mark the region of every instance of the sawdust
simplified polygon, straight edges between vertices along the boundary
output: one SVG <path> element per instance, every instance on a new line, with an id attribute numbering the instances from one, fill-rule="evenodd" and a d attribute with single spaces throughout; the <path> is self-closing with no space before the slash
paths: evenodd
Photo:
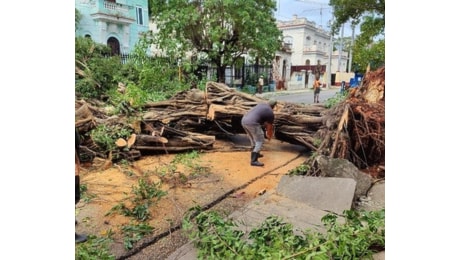
<path id="1" fill-rule="evenodd" d="M 135 245 L 131 251 L 138 251 L 129 259 L 163 259 L 186 241 L 186 237 L 178 232 L 171 231 L 180 224 L 182 219 L 189 209 L 196 206 L 206 207 L 213 202 L 222 200 L 212 208 L 228 215 L 251 200 L 267 191 L 275 188 L 282 176 L 305 161 L 308 153 L 304 147 L 283 143 L 277 140 L 273 140 L 265 143 L 262 152 L 265 157 L 258 159 L 266 165 L 262 167 L 250 166 L 250 150 L 235 152 L 224 148 L 236 144 L 226 141 L 218 141 L 215 146 L 217 151 L 201 153 L 193 163 L 204 169 L 202 173 L 194 174 L 189 171 L 186 166 L 177 164 L 177 168 L 173 174 L 165 173 L 166 168 L 175 165 L 173 161 L 177 154 L 163 154 L 144 156 L 139 160 L 128 164 L 117 164 L 105 170 L 98 169 L 93 165 L 84 165 L 81 174 L 81 184 L 87 188 L 85 196 L 90 200 L 82 199 L 76 206 L 76 217 L 79 222 L 76 229 L 81 233 L 94 235 L 101 237 L 111 233 L 114 240 L 110 251 L 118 258 L 123 258 L 127 255 L 131 255 L 130 250 L 124 249 L 121 227 L 132 223 L 133 218 L 125 216 L 119 213 L 113 213 L 113 208 L 121 203 L 129 206 L 130 198 L 134 197 L 132 189 L 137 186 L 140 179 L 144 179 L 154 183 L 161 183 L 161 190 L 166 191 L 167 195 L 163 197 L 154 205 L 149 207 L 150 217 L 146 222 L 154 229 L 153 233 Z M 167 237 L 168 242 L 162 241 L 141 250 L 135 247 L 165 232 L 172 232 Z"/>

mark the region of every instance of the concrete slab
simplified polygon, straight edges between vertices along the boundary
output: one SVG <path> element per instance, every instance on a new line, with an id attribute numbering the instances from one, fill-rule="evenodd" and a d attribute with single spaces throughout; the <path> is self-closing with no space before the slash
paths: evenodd
<path id="1" fill-rule="evenodd" d="M 350 210 L 352 205 L 356 186 L 356 180 L 349 178 L 319 177 L 301 176 L 296 176 L 284 175 L 281 179 L 277 187 L 276 191 L 282 195 L 290 199 L 304 203 L 306 203 L 315 208 L 326 211 L 331 211 L 341 215 L 344 210 Z"/>
<path id="2" fill-rule="evenodd" d="M 382 252 L 379 252 L 373 255 L 373 260 L 385 260 L 385 251 L 380 251 Z"/>
<path id="3" fill-rule="evenodd" d="M 357 206 L 357 208 L 361 210 L 372 211 L 380 210 L 385 208 L 385 182 L 384 180 L 374 184 L 369 190 L 366 197 L 361 198 Z"/>
<path id="4" fill-rule="evenodd" d="M 229 217 L 237 222 L 241 230 L 247 232 L 259 225 L 269 216 L 278 216 L 282 218 L 284 222 L 291 223 L 293 226 L 295 233 L 301 235 L 303 231 L 307 229 L 319 232 L 324 232 L 325 230 L 321 221 L 321 218 L 328 213 L 328 212 L 314 208 L 307 204 L 287 198 L 273 191 L 254 199 L 249 205 L 232 213 Z"/>
<path id="5" fill-rule="evenodd" d="M 196 260 L 197 258 L 197 252 L 192 243 L 190 242 L 189 242 L 178 249 L 173 253 L 166 258 L 166 260 Z"/>
<path id="6" fill-rule="evenodd" d="M 247 234 L 254 228 L 260 225 L 267 217 L 275 215 L 281 217 L 285 223 L 292 223 L 294 232 L 299 235 L 303 235 L 302 231 L 309 230 L 320 232 L 325 232 L 325 229 L 320 219 L 329 212 L 313 208 L 307 204 L 287 198 L 273 191 L 271 191 L 255 199 L 245 207 L 230 214 L 229 218 L 233 219 L 238 224 L 238 228 Z M 166 259 L 171 260 L 192 260 L 197 259 L 197 253 L 192 243 L 188 243 L 177 250 Z"/>
<path id="7" fill-rule="evenodd" d="M 291 223 L 296 234 L 302 235 L 301 231 L 310 230 L 320 232 L 326 232 L 320 219 L 330 211 L 341 214 L 343 210 L 351 208 L 354 192 L 356 185 L 356 181 L 348 178 L 335 178 L 329 177 L 325 178 L 301 176 L 289 176 L 287 175 L 282 177 L 280 182 L 276 190 L 268 192 L 250 202 L 247 206 L 232 213 L 229 217 L 238 223 L 238 228 L 247 234 L 251 230 L 262 223 L 268 217 L 274 215 L 281 217 L 286 223 Z M 197 252 L 191 242 L 181 247 L 168 257 L 167 260 L 193 260 L 197 259 Z M 377 196 L 381 196 L 384 191 L 384 184 L 383 187 L 377 187 L 374 191 Z M 385 255 L 383 251 L 373 256 L 375 260 L 384 259 Z"/>

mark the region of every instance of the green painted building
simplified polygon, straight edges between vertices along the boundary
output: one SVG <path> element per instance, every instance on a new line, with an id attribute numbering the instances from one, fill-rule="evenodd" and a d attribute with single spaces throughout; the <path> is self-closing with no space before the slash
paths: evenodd
<path id="1" fill-rule="evenodd" d="M 148 5 L 148 0 L 76 0 L 75 5 L 76 9 L 81 13 L 82 17 L 76 31 L 76 36 L 90 37 L 93 41 L 110 46 L 113 54 L 127 54 L 131 52 L 138 41 L 141 33 L 149 30 Z"/>

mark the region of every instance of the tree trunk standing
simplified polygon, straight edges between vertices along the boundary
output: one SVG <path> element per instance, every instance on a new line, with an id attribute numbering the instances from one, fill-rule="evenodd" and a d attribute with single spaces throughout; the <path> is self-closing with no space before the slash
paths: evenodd
<path id="1" fill-rule="evenodd" d="M 217 75 L 217 81 L 220 83 L 225 83 L 225 75 L 226 65 L 225 63 L 224 65 L 222 61 L 224 57 L 221 55 L 218 56 L 213 58 L 211 58 L 211 62 L 216 65 Z"/>
<path id="2" fill-rule="evenodd" d="M 254 72 L 257 76 L 258 79 L 259 73 L 259 57 L 256 57 L 255 60 L 254 68 Z"/>
<path id="3" fill-rule="evenodd" d="M 218 78 L 218 82 L 221 83 L 225 83 L 225 74 L 226 66 L 221 64 L 220 63 L 217 67 Z"/>
<path id="4" fill-rule="evenodd" d="M 219 56 L 212 60 L 212 61 L 215 65 L 216 63 L 217 75 L 217 81 L 220 83 L 225 83 L 225 68 L 228 67 L 224 64 L 222 64 L 222 56 Z"/>
<path id="5" fill-rule="evenodd" d="M 247 80 L 246 77 L 247 79 L 246 70 L 245 64 L 243 61 L 242 70 L 242 82 L 241 80 L 242 84 L 242 88 L 244 86 Z"/>

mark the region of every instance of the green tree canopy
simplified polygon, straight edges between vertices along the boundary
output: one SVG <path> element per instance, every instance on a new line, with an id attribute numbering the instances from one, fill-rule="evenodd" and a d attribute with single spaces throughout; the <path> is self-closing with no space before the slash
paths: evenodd
<path id="1" fill-rule="evenodd" d="M 281 32 L 277 27 L 273 14 L 276 9 L 276 1 L 270 0 L 156 0 L 149 0 L 152 18 L 159 31 L 153 35 L 153 42 L 157 47 L 173 57 L 181 58 L 188 52 L 205 58 L 217 67 L 219 82 L 224 82 L 225 68 L 232 65 L 244 54 L 248 54 L 263 63 L 271 62 L 276 52 L 281 46 Z"/>
<path id="2" fill-rule="evenodd" d="M 358 1 L 354 0 L 330 0 L 329 4 L 333 7 L 334 13 L 334 22 L 332 26 L 332 31 L 335 34 L 343 23 L 350 22 L 354 25 L 360 24 L 360 33 L 357 37 L 353 49 L 354 56 L 353 59 L 354 63 L 353 65 L 355 70 L 364 71 L 368 64 L 370 63 L 372 70 L 385 64 L 385 40 L 384 36 L 385 28 L 385 0 L 362 0 Z"/>
<path id="3" fill-rule="evenodd" d="M 77 30 L 80 22 L 82 18 L 82 14 L 80 12 L 76 7 L 75 9 L 75 31 Z"/>

